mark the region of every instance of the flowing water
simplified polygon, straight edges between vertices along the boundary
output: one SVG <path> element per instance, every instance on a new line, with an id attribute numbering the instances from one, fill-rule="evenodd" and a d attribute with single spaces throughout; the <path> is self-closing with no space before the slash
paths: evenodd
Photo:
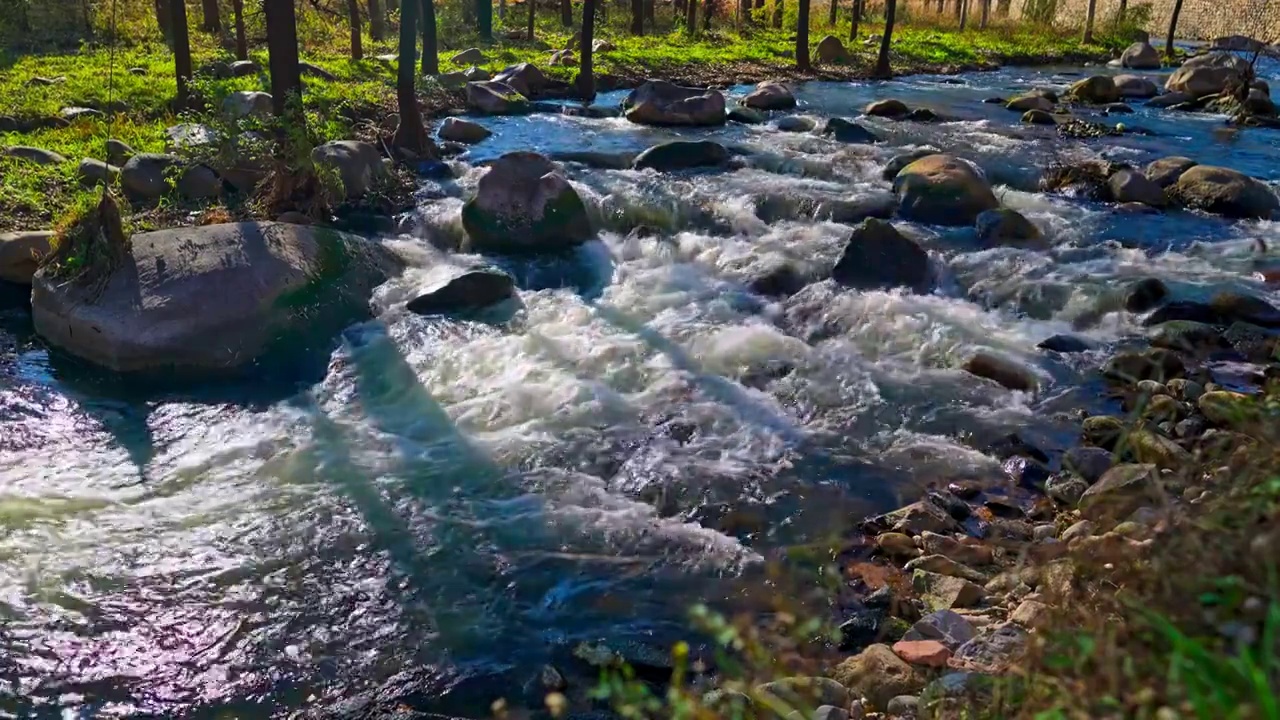
<path id="1" fill-rule="evenodd" d="M 632 152 L 673 137 L 708 137 L 748 152 L 735 171 L 672 175 L 566 167 L 605 231 L 569 260 L 504 263 L 521 280 L 521 309 L 500 323 L 418 317 L 402 306 L 435 273 L 475 259 L 434 251 L 431 241 L 458 237 L 460 198 L 483 171 L 473 167 L 453 184 L 424 186 L 414 235 L 395 241 L 422 262 L 377 292 L 378 318 L 345 332 L 320 381 L 300 383 L 269 377 L 175 394 L 125 383 L 49 353 L 33 335 L 27 311 L 7 302 L 0 323 L 0 708 L 21 717 L 275 717 L 375 688 L 421 708 L 481 715 L 489 702 L 582 640 L 630 638 L 661 644 L 681 635 L 688 605 L 743 596 L 742 578 L 781 547 L 850 532 L 860 518 L 911 501 L 931 483 L 998 472 L 998 461 L 979 451 L 1011 430 L 1050 450 L 1070 447 L 1076 431 L 1069 410 L 1107 408 L 1093 371 L 1111 346 L 1139 333 L 1133 317 L 1113 313 L 1084 332 L 1104 349 L 1061 357 L 1035 349 L 1132 277 L 1161 276 L 1179 293 L 1195 295 L 1230 286 L 1268 295 L 1251 276 L 1254 237 L 1280 245 L 1280 225 L 1179 213 L 1134 216 L 1105 205 L 1033 192 L 1038 172 L 1056 159 L 1091 154 L 1136 163 L 1175 153 L 1280 181 L 1280 131 L 1227 131 L 1220 117 L 1143 110 L 1118 120 L 1153 134 L 1067 142 L 982 99 L 1034 86 L 1065 87 L 1081 67 L 800 87 L 801 115 L 854 116 L 870 100 L 892 96 L 958 118 L 942 124 L 865 121 L 889 142 L 866 147 L 754 125 L 685 132 L 632 126 L 623 120 L 544 115 L 482 120 L 496 132 L 463 160 L 471 165 L 511 150 Z M 1052 250 L 979 249 L 971 230 L 902 225 L 935 256 L 941 288 L 931 295 L 850 291 L 819 281 L 784 302 L 751 293 L 749 280 L 781 263 L 818 275 L 837 258 L 850 228 L 820 219 L 819 207 L 886 192 L 880 171 L 893 154 L 928 144 L 973 159 L 991 176 L 1004 203 L 1030 216 L 1054 242 Z M 995 350 L 1033 366 L 1044 388 L 1034 396 L 999 389 L 953 368 L 977 347 Z M 637 223 L 660 229 L 657 237 L 627 237 Z"/>

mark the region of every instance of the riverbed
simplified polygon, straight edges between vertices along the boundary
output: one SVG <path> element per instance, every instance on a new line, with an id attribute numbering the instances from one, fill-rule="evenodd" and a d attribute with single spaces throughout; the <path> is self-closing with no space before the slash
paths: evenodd
<path id="1" fill-rule="evenodd" d="M 685 634 L 691 604 L 749 605 L 746 578 L 786 548 L 849 534 L 864 517 L 911 502 L 932 484 L 1000 472 L 998 459 L 983 450 L 1010 432 L 1056 453 L 1076 443 L 1075 412 L 1112 409 L 1095 371 L 1113 349 L 1143 336 L 1138 317 L 1121 312 L 1082 322 L 1131 280 L 1157 276 L 1179 296 L 1202 297 L 1233 288 L 1280 303 L 1280 294 L 1256 279 L 1258 239 L 1280 246 L 1280 222 L 1231 221 L 1189 212 L 1138 214 L 1084 199 L 1036 192 L 1038 175 L 1053 162 L 1098 156 L 1135 165 L 1176 154 L 1280 183 L 1280 130 L 1230 128 L 1220 116 L 1134 107 L 1133 115 L 1081 117 L 1145 132 L 1085 141 L 1065 140 L 984 99 L 1038 87 L 1062 88 L 1098 68 L 1058 67 L 905 78 L 883 83 L 810 83 L 797 87 L 798 115 L 854 117 L 873 99 L 894 98 L 948 117 L 936 124 L 861 118 L 885 143 L 852 146 L 812 132 L 782 133 L 772 123 L 686 131 L 640 127 L 623 120 L 548 114 L 477 119 L 495 134 L 454 161 L 456 181 L 426 181 L 398 246 L 421 262 L 377 291 L 378 318 L 346 330 L 325 366 L 178 391 L 126 382 L 50 353 L 33 334 L 28 311 L 6 297 L 0 309 L 0 710 L 24 717 L 275 717 L 378 690 L 418 709 L 480 717 L 499 693 L 514 697 L 545 662 L 571 668 L 573 645 L 603 638 L 661 648 Z M 496 262 L 518 277 L 521 305 L 503 316 L 464 320 L 412 315 L 402 305 L 438 274 L 481 258 L 441 252 L 460 236 L 460 205 L 489 160 L 511 151 L 629 153 L 675 138 L 715 139 L 739 152 L 735 170 L 673 174 L 564 165 L 603 231 L 569 259 Z M 939 275 L 934 293 L 857 292 L 818 279 L 837 260 L 851 228 L 825 218 L 823 208 L 888 192 L 881 170 L 892 156 L 927 145 L 970 159 L 985 169 L 1003 203 L 1029 217 L 1053 244 L 1050 250 L 982 249 L 971 230 L 895 222 L 930 251 Z M 1016 393 L 962 372 L 959 363 L 977 349 L 995 350 L 1034 369 L 1041 392 Z M 781 264 L 816 281 L 787 299 L 751 292 L 751 281 Z M 1097 349 L 1069 356 L 1044 352 L 1036 344 L 1058 333 L 1077 333 Z M 1280 83 L 1280 65 L 1263 61 L 1261 77 Z"/>

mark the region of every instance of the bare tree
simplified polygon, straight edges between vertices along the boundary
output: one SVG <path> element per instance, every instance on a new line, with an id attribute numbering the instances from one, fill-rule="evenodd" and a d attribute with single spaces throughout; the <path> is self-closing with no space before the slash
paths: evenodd
<path id="1" fill-rule="evenodd" d="M 704 31 L 709 32 L 712 27 L 712 23 L 719 0 L 703 0 L 703 10 L 702 25 Z"/>
<path id="2" fill-rule="evenodd" d="M 593 51 L 592 47 L 596 9 L 596 0 L 584 0 L 581 34 L 581 45 L 579 73 L 576 82 L 576 89 L 578 96 L 585 100 L 592 100 L 595 96 L 595 89 L 593 69 Z"/>
<path id="3" fill-rule="evenodd" d="M 412 0 L 406 0 L 402 4 L 399 37 L 399 59 L 396 92 L 400 121 L 394 135 L 392 143 L 396 148 L 408 151 L 416 155 L 430 157 L 434 155 L 434 149 L 426 131 L 418 104 L 415 86 L 417 64 L 416 59 L 416 45 L 418 30 L 419 3 Z"/>
<path id="4" fill-rule="evenodd" d="M 849 38 L 851 42 L 856 40 L 858 36 L 861 17 L 863 13 L 863 0 L 852 0 L 851 15 L 851 30 Z"/>
<path id="5" fill-rule="evenodd" d="M 277 117 L 299 126 L 305 123 L 305 117 L 301 112 L 302 81 L 299 62 L 296 18 L 293 0 L 264 0 L 263 6 L 268 40 L 269 66 L 274 113 Z"/>
<path id="6" fill-rule="evenodd" d="M 1174 42 L 1178 20 L 1183 4 L 1183 0 L 1175 0 L 1174 7 L 1171 16 L 1165 47 L 1165 52 L 1166 56 L 1172 58 L 1174 54 Z"/>
<path id="7" fill-rule="evenodd" d="M 233 19 L 235 34 L 235 53 L 238 60 L 248 60 L 248 48 L 245 25 L 243 0 L 232 0 Z"/>
<path id="8" fill-rule="evenodd" d="M 985 29 L 988 27 L 991 5 L 991 0 L 981 0 L 981 8 L 980 29 Z"/>
<path id="9" fill-rule="evenodd" d="M 875 72 L 878 77 L 886 78 L 891 77 L 890 54 L 891 43 L 896 11 L 896 0 L 885 0 L 885 26 Z"/>
<path id="10" fill-rule="evenodd" d="M 436 75 L 439 71 L 437 25 L 434 0 L 422 0 L 422 18 L 421 22 L 423 47 L 421 69 L 422 75 Z M 530 39 L 532 39 L 532 0 L 529 0 L 531 5 L 530 12 Z"/>
<path id="11" fill-rule="evenodd" d="M 1093 42 L 1093 35 L 1095 20 L 1097 0 L 1089 0 L 1087 8 L 1086 22 L 1082 41 L 1087 44 Z"/>
<path id="12" fill-rule="evenodd" d="M 1128 0 L 1120 0 L 1120 1 L 1116 16 L 1116 23 L 1118 26 L 1124 24 L 1127 11 Z"/>
<path id="13" fill-rule="evenodd" d="M 572 4 L 571 0 L 561 0 L 560 5 L 562 27 L 570 28 L 574 25 L 573 21 Z"/>
<path id="14" fill-rule="evenodd" d="M 644 32 L 645 0 L 631 0 L 631 18 L 630 31 L 633 35 L 642 36 Z"/>
<path id="15" fill-rule="evenodd" d="M 173 26 L 170 0 L 155 0 L 155 13 L 158 27 L 167 44 L 172 46 L 173 42 L 172 26 Z"/>
<path id="16" fill-rule="evenodd" d="M 362 35 L 362 20 L 358 0 L 348 0 L 348 12 L 350 32 L 350 55 L 352 60 L 359 60 L 363 59 Z"/>
<path id="17" fill-rule="evenodd" d="M 385 39 L 385 15 L 380 0 L 368 0 L 368 5 L 370 20 L 370 32 L 372 39 L 376 42 Z"/>
<path id="18" fill-rule="evenodd" d="M 202 30 L 211 33 L 220 33 L 222 28 L 218 0 L 203 0 L 202 4 L 203 18 Z"/>
<path id="19" fill-rule="evenodd" d="M 837 0 L 831 0 L 829 7 L 829 10 L 827 23 L 828 27 L 833 27 L 836 25 L 838 13 L 838 4 Z"/>
<path id="20" fill-rule="evenodd" d="M 186 12 L 185 0 L 169 0 L 169 16 L 175 64 L 175 72 L 177 88 L 175 109 L 180 112 L 188 108 L 190 89 L 189 85 L 193 75 L 188 23 Z"/>
<path id="21" fill-rule="evenodd" d="M 797 27 L 795 53 L 797 68 L 802 71 L 810 70 L 809 43 L 809 28 L 810 0 L 797 0 Z"/>
<path id="22" fill-rule="evenodd" d="M 687 0 L 686 9 L 686 16 L 685 20 L 686 26 L 686 32 L 691 36 L 697 35 L 697 8 L 698 0 Z"/>
<path id="23" fill-rule="evenodd" d="M 492 34 L 493 20 L 493 11 L 492 0 L 475 0 L 476 15 L 477 21 L 477 29 L 481 38 L 485 40 L 491 40 L 493 36 Z"/>
<path id="24" fill-rule="evenodd" d="M 782 26 L 785 7 L 784 6 L 784 0 L 773 0 L 773 13 L 771 19 L 771 25 L 776 29 L 780 29 Z"/>
<path id="25" fill-rule="evenodd" d="M 969 0 L 957 0 L 960 7 L 959 30 L 964 31 L 967 25 L 970 4 Z"/>

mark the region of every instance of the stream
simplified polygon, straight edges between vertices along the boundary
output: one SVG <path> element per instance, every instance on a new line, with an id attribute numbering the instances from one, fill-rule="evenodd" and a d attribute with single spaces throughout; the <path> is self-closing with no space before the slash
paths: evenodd
<path id="1" fill-rule="evenodd" d="M 1280 130 L 1227 128 L 1223 117 L 1135 107 L 1134 115 L 1081 117 L 1151 132 L 1083 141 L 1065 140 L 984 99 L 1040 86 L 1060 89 L 1097 68 L 1051 67 L 867 83 L 811 83 L 797 87 L 798 115 L 856 117 L 871 100 L 891 97 L 956 118 L 942 124 L 859 119 L 887 141 L 860 146 L 764 125 L 685 130 L 639 127 L 626 121 L 545 114 L 477 119 L 495 133 L 459 159 L 460 178 L 445 185 L 425 180 L 411 234 L 394 241 L 422 261 L 377 291 L 378 318 L 347 329 L 318 382 L 268 376 L 179 392 L 139 386 L 50 354 L 33 333 L 28 309 L 0 302 L 0 715 L 7 717 L 277 717 L 377 690 L 422 710 L 481 718 L 497 695 L 516 697 L 544 663 L 571 667 L 573 645 L 602 638 L 663 648 L 686 634 L 691 604 L 750 604 L 747 578 L 786 547 L 853 533 L 860 519 L 914 501 L 929 485 L 1000 472 L 999 460 L 981 450 L 1011 432 L 1057 453 L 1077 442 L 1073 410 L 1112 411 L 1095 369 L 1115 348 L 1141 339 L 1139 319 L 1121 311 L 1078 331 L 1099 349 L 1063 356 L 1036 348 L 1135 278 L 1157 277 L 1190 298 L 1234 287 L 1280 304 L 1280 295 L 1254 278 L 1256 238 L 1280 247 L 1280 222 L 1233 222 L 1188 211 L 1138 215 L 1105 204 L 1035 192 L 1038 175 L 1053 161 L 1096 155 L 1136 165 L 1178 154 L 1280 183 Z M 745 152 L 736 170 L 672 174 L 564 166 L 604 231 L 567 260 L 496 260 L 519 279 L 521 308 L 504 323 L 413 316 L 402 306 L 438 272 L 476 260 L 433 248 L 460 236 L 461 199 L 484 171 L 479 164 L 509 151 L 632 153 L 676 137 L 713 139 Z M 894 222 L 930 250 L 941 276 L 935 293 L 859 292 L 818 281 L 786 300 L 751 293 L 751 280 L 781 264 L 818 276 L 838 258 L 851 228 L 821 219 L 816 207 L 887 193 L 881 171 L 890 157 L 927 145 L 970 159 L 985 169 L 1003 203 L 1030 217 L 1053 243 L 1050 250 L 980 249 L 972 230 Z M 956 369 L 978 347 L 1017 358 L 1041 376 L 1040 394 L 1014 393 Z M 1261 77 L 1280 84 L 1280 63 L 1263 61 Z M 626 233 L 637 224 L 657 229 L 655 237 Z"/>

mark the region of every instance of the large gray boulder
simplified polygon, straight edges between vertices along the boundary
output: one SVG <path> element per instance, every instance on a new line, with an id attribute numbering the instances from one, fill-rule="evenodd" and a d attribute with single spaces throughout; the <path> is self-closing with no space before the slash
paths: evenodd
<path id="1" fill-rule="evenodd" d="M 927 223 L 953 226 L 972 225 L 982 212 L 997 208 L 999 204 L 987 180 L 975 166 L 964 160 L 946 154 L 935 154 L 918 159 L 905 167 L 894 177 L 893 188 L 900 201 L 900 214 L 909 219 Z"/>
<path id="2" fill-rule="evenodd" d="M 1270 219 L 1280 208 L 1280 198 L 1266 185 L 1260 181 L 1237 171 L 1227 168 L 1203 165 L 1197 165 L 1182 172 L 1169 191 L 1182 202 L 1190 207 L 1233 218 Z"/>
<path id="3" fill-rule="evenodd" d="M 875 218 L 868 218 L 855 228 L 839 260 L 832 271 L 832 278 L 840 284 L 863 290 L 903 287 L 919 292 L 927 292 L 932 284 L 932 273 L 928 253 L 913 240 L 903 235 L 889 223 Z"/>
<path id="4" fill-rule="evenodd" d="M 495 81 L 467 82 L 466 88 L 467 104 L 469 109 L 488 115 L 509 115 L 527 112 L 529 105 L 527 98 L 510 85 Z"/>
<path id="5" fill-rule="evenodd" d="M 1122 98 L 1152 98 L 1159 94 L 1160 90 L 1154 81 L 1138 75 L 1122 74 L 1114 77 L 1113 82 Z"/>
<path id="6" fill-rule="evenodd" d="M 507 84 L 526 97 L 534 97 L 540 93 L 552 83 L 543 72 L 531 63 L 521 63 L 506 68 L 492 79 L 493 81 Z"/>
<path id="7" fill-rule="evenodd" d="M 438 131 L 439 137 L 444 140 L 470 144 L 479 142 L 492 135 L 492 131 L 477 123 L 450 116 L 443 121 Z"/>
<path id="8" fill-rule="evenodd" d="M 30 286 L 34 274 L 44 256 L 51 252 L 54 235 L 53 231 L 19 231 L 0 233 L 0 280 Z"/>
<path id="9" fill-rule="evenodd" d="M 574 247 L 591 238 L 593 233 L 584 202 L 553 162 L 540 154 L 529 152 L 515 152 L 504 155 L 494 162 L 479 182 L 476 195 L 463 208 L 462 221 L 468 237 L 468 249 L 481 252 L 520 253 L 564 250 Z"/>
<path id="10" fill-rule="evenodd" d="M 623 102 L 626 119 L 638 124 L 661 126 L 711 126 L 724 124 L 726 120 L 725 99 L 720 92 L 708 89 L 684 87 L 662 80 L 649 80 L 631 92 Z"/>
<path id="11" fill-rule="evenodd" d="M 784 84 L 774 81 L 766 81 L 760 83 L 741 101 L 744 106 L 760 110 L 787 110 L 796 107 L 796 100 L 790 89 Z"/>
<path id="12" fill-rule="evenodd" d="M 1121 55 L 1121 65 L 1126 68 L 1147 70 L 1160 69 L 1161 61 L 1158 51 L 1147 42 L 1137 42 L 1128 47 Z"/>
<path id="13" fill-rule="evenodd" d="M 175 174 L 182 161 L 175 155 L 151 153 L 140 153 L 129 159 L 120 171 L 121 184 L 130 196 L 146 200 L 153 200 L 159 198 L 169 191 L 176 179 Z"/>
<path id="14" fill-rule="evenodd" d="M 373 289 L 402 267 L 398 260 L 380 245 L 330 230 L 288 224 L 253 222 L 178 228 L 135 235 L 123 260 L 96 290 L 50 276 L 46 267 L 33 278 L 32 309 L 35 329 L 47 342 L 75 356 L 114 371 L 221 371 L 248 365 L 272 351 L 315 347 L 351 322 L 369 317 L 368 300 Z"/>
<path id="15" fill-rule="evenodd" d="M 378 149 L 368 142 L 348 140 L 330 142 L 312 149 L 312 161 L 318 167 L 325 168 L 337 173 L 341 180 L 346 197 L 353 198 L 362 196 L 369 191 L 377 180 L 387 173 Z"/>
<path id="16" fill-rule="evenodd" d="M 724 146 L 714 141 L 674 141 L 657 145 L 647 149 L 638 155 L 633 162 L 633 168 L 638 170 L 653 169 L 661 172 L 703 167 L 720 167 L 729 161 L 729 152 Z"/>
<path id="17" fill-rule="evenodd" d="M 1236 55 L 1229 53 L 1210 53 L 1189 59 L 1167 79 L 1165 86 L 1168 91 L 1183 92 L 1195 98 L 1222 92 L 1229 84 L 1240 79 L 1248 68 L 1248 62 Z"/>
<path id="18" fill-rule="evenodd" d="M 272 112 L 273 97 L 269 93 L 253 91 L 240 91 L 229 94 L 223 101 L 223 110 L 225 114 L 234 119 L 249 117 L 256 117 L 265 118 L 270 116 Z"/>

